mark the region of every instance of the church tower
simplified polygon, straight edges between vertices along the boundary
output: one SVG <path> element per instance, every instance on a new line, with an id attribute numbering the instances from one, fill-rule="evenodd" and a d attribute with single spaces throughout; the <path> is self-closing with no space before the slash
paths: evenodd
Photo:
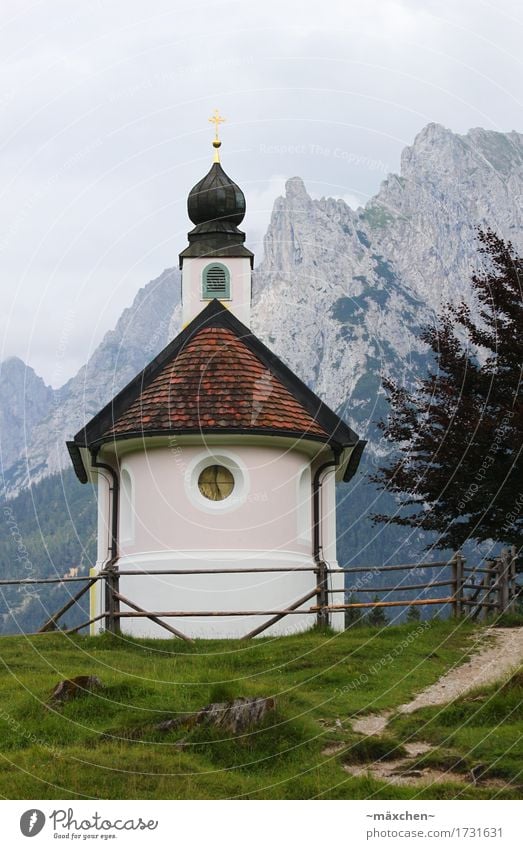
<path id="1" fill-rule="evenodd" d="M 339 416 L 327 407 L 250 329 L 252 255 L 239 228 L 245 214 L 245 196 L 223 170 L 219 158 L 218 124 L 222 120 L 215 112 L 215 160 L 208 174 L 188 193 L 188 213 L 193 224 L 187 248 L 179 255 L 182 272 L 183 330 L 67 444 L 79 481 L 98 485 L 98 556 L 92 574 L 105 576 L 93 586 L 91 602 L 92 633 L 107 628 L 138 636 L 238 637 L 295 632 L 312 627 L 317 620 L 316 604 L 328 607 L 320 621 L 342 630 L 345 616 L 333 606 L 342 603 L 344 580 L 336 559 L 335 480 L 349 480 L 356 471 L 364 444 Z"/>
<path id="2" fill-rule="evenodd" d="M 212 299 L 217 299 L 235 314 L 246 326 L 250 326 L 251 292 L 251 274 L 254 258 L 252 252 L 244 246 L 245 234 L 239 229 L 246 212 L 245 196 L 240 188 L 230 179 L 221 166 L 219 151 L 221 144 L 218 135 L 218 126 L 223 120 L 216 110 L 211 121 L 215 124 L 214 161 L 210 170 L 190 191 L 187 204 L 189 218 L 195 226 L 188 234 L 189 245 L 180 255 L 180 267 L 182 274 L 182 322 L 185 327 Z"/>

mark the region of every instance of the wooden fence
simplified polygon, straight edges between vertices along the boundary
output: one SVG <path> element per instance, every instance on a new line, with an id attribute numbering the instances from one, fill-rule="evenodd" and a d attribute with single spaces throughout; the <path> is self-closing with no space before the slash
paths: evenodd
<path id="1" fill-rule="evenodd" d="M 92 577 L 53 578 L 0 580 L 0 586 L 60 584 L 80 582 L 85 585 L 43 624 L 37 633 L 46 633 L 57 629 L 59 619 L 78 602 L 97 581 L 105 582 L 105 611 L 64 632 L 73 633 L 103 619 L 105 630 L 114 633 L 119 632 L 121 620 L 127 618 L 147 618 L 173 635 L 185 640 L 191 640 L 182 632 L 163 620 L 170 618 L 181 619 L 188 617 L 268 616 L 267 621 L 245 634 L 244 639 L 256 636 L 287 616 L 312 614 L 319 625 L 329 625 L 331 613 L 356 609 L 451 605 L 454 617 L 465 616 L 474 619 L 513 611 L 520 588 L 516 582 L 517 568 L 516 549 L 502 549 L 501 555 L 478 566 L 469 566 L 460 552 L 455 553 L 450 560 L 373 567 L 363 566 L 333 569 L 323 562 L 310 566 L 291 569 L 283 567 L 255 567 L 181 570 L 120 570 L 109 568 Z M 308 593 L 284 609 L 268 610 L 206 611 L 168 610 L 148 611 L 119 592 L 119 580 L 121 576 L 211 575 L 257 573 L 297 572 L 313 572 L 317 583 Z M 368 586 L 369 579 L 377 575 L 400 571 L 421 579 L 406 583 L 403 579 L 388 586 Z M 352 576 L 364 575 L 352 584 L 339 589 L 329 588 L 329 575 L 341 573 Z M 357 602 L 346 600 L 359 593 L 385 595 L 385 599 Z M 415 597 L 387 599 L 390 594 L 414 593 Z M 336 604 L 330 597 L 343 592 L 342 602 Z M 438 591 L 435 597 L 424 595 L 434 589 Z M 428 571 L 431 575 L 429 580 L 421 580 Z M 308 608 L 303 605 L 313 601 Z M 130 609 L 122 611 L 122 605 Z"/>

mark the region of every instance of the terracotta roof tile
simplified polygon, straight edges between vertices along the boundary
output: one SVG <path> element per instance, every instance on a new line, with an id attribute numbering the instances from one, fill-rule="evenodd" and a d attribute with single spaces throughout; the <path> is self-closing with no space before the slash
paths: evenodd
<path id="1" fill-rule="evenodd" d="M 227 327 L 205 327 L 192 336 L 173 361 L 169 362 L 142 392 L 105 432 L 106 437 L 123 435 L 134 432 L 211 429 L 217 431 L 224 429 L 277 430 L 328 438 L 327 432 L 244 342 Z"/>

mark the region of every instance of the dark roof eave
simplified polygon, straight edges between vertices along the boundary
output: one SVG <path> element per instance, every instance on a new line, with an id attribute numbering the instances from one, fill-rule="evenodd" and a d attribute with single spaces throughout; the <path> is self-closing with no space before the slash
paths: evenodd
<path id="1" fill-rule="evenodd" d="M 343 481 L 348 482 L 353 478 L 357 471 L 359 466 L 363 451 L 367 444 L 367 440 L 358 440 L 352 451 L 343 476 Z"/>
<path id="2" fill-rule="evenodd" d="M 81 447 L 88 447 L 93 450 L 108 444 L 134 439 L 146 439 L 152 437 L 185 436 L 192 435 L 234 435 L 277 436 L 306 441 L 311 441 L 325 444 L 337 452 L 355 443 L 344 444 L 332 438 L 308 432 L 287 430 L 279 428 L 229 428 L 203 427 L 201 428 L 159 429 L 132 431 L 118 434 L 104 435 L 93 441 L 87 446 L 82 443 Z"/>
<path id="3" fill-rule="evenodd" d="M 227 257 L 234 258 L 239 257 L 248 258 L 250 261 L 251 269 L 254 265 L 254 253 L 242 245 L 224 245 L 220 243 L 214 243 L 210 240 L 195 242 L 191 244 L 179 254 L 179 268 L 182 269 L 183 261 L 186 258 L 207 258 L 211 260 L 216 260 L 222 257 Z"/>
<path id="4" fill-rule="evenodd" d="M 81 483 L 84 484 L 88 482 L 88 476 L 81 455 L 80 448 L 86 446 L 75 441 L 67 441 L 66 444 L 76 476 Z"/>

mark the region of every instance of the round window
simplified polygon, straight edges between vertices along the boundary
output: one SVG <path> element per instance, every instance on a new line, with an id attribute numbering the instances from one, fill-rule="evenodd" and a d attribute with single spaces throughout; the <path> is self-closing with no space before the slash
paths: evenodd
<path id="1" fill-rule="evenodd" d="M 202 470 L 198 479 L 198 486 L 201 494 L 206 498 L 212 501 L 221 501 L 230 496 L 234 488 L 234 479 L 233 475 L 229 469 L 220 465 L 210 465 Z"/>

